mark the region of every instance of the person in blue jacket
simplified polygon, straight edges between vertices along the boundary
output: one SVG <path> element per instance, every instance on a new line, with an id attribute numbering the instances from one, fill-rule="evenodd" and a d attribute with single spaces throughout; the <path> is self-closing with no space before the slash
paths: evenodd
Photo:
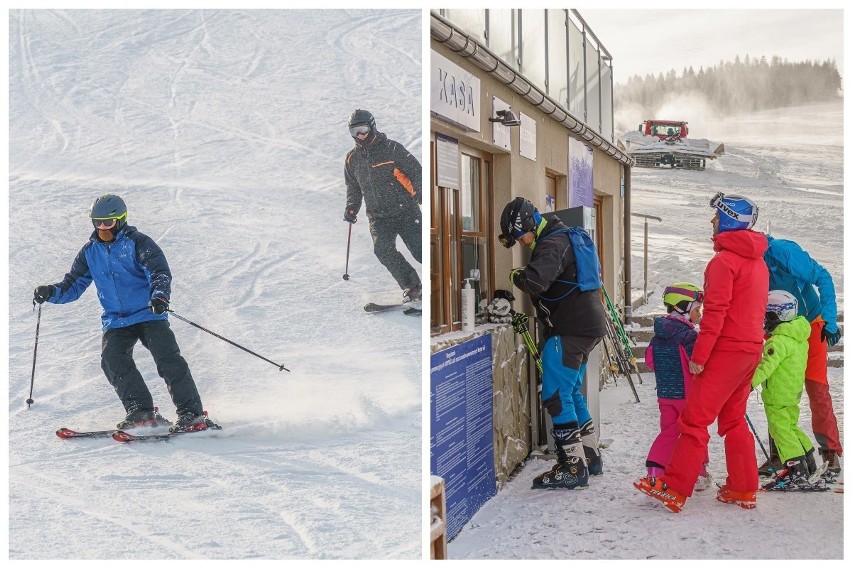
<path id="1" fill-rule="evenodd" d="M 181 355 L 174 335 L 167 320 L 172 277 L 165 255 L 153 239 L 127 224 L 127 209 L 123 199 L 108 193 L 96 199 L 91 207 L 90 216 L 95 230 L 75 259 L 70 270 L 60 283 L 38 286 L 34 292 L 34 302 L 62 304 L 77 300 L 91 283 L 95 283 L 99 300 L 104 310 L 101 317 L 103 333 L 102 341 L 101 366 L 124 406 L 126 417 L 116 428 L 123 429 L 144 426 L 172 426 L 155 409 L 152 396 L 133 360 L 133 347 L 138 340 L 152 353 L 159 374 L 165 381 L 177 412 L 177 420 L 172 430 L 190 430 L 207 428 L 201 399 L 187 363 Z"/>
<path id="2" fill-rule="evenodd" d="M 834 413 L 827 377 L 827 348 L 836 344 L 842 338 L 837 323 L 837 309 L 834 285 L 830 273 L 796 243 L 792 241 L 774 238 L 767 235 L 769 246 L 764 256 L 770 275 L 769 289 L 774 290 L 783 290 L 793 295 L 798 303 L 798 314 L 806 318 L 811 326 L 805 382 L 812 418 L 812 429 L 819 446 L 819 451 L 831 475 L 836 477 L 841 471 L 839 456 L 843 455 L 837 419 Z M 770 437 L 771 457 L 760 469 L 761 474 L 766 474 L 781 464 L 774 443 Z"/>

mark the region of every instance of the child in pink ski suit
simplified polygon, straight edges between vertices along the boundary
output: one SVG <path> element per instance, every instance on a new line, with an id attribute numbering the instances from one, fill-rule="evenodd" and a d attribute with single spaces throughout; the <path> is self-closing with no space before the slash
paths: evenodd
<path id="1" fill-rule="evenodd" d="M 693 326 L 700 321 L 703 293 L 698 286 L 687 283 L 677 283 L 665 288 L 663 300 L 668 312 L 666 316 L 656 318 L 654 322 L 654 335 L 645 352 L 645 362 L 655 374 L 660 416 L 660 431 L 651 446 L 645 463 L 649 476 L 658 477 L 662 475 L 669 461 L 680 432 L 678 424 L 693 377 L 688 365 L 698 333 Z M 695 489 L 701 491 L 710 483 L 705 464 L 710 460 L 706 459 Z"/>

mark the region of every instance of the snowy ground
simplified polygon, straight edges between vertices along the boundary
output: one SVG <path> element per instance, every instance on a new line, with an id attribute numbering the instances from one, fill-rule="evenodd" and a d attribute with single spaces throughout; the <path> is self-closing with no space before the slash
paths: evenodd
<path id="1" fill-rule="evenodd" d="M 353 227 L 349 282 L 343 281 L 347 233 L 343 160 L 352 143 L 345 121 L 355 108 L 372 109 L 380 129 L 421 157 L 421 10 L 365 11 L 15 11 L 10 12 L 9 369 L 9 556 L 13 559 L 149 559 L 421 558 L 421 320 L 396 313 L 370 317 L 361 310 L 366 301 L 398 302 L 401 291 L 373 254 L 365 217 Z M 293 370 L 286 373 L 178 320 L 171 323 L 211 417 L 224 426 L 219 439 L 182 438 L 168 443 L 123 446 L 111 440 L 63 441 L 54 436 L 56 428 L 103 429 L 123 419 L 123 408 L 100 370 L 100 309 L 92 286 L 76 304 L 43 306 L 32 408 L 27 410 L 37 315 L 31 304 L 34 286 L 60 281 L 92 230 L 87 214 L 94 197 L 114 191 L 128 202 L 130 223 L 155 239 L 166 254 L 174 276 L 172 306 L 176 312 Z M 164 415 L 174 418 L 173 407 L 146 349 L 136 348 L 137 363 Z"/>
<path id="2" fill-rule="evenodd" d="M 532 479 L 552 463 L 531 459 L 496 497 L 484 506 L 449 545 L 450 558 L 529 559 L 839 559 L 843 557 L 843 495 L 831 492 L 816 494 L 760 494 L 756 511 L 748 511 L 715 501 L 715 492 L 697 494 L 677 516 L 635 490 L 631 482 L 644 473 L 644 460 L 659 425 L 653 374 L 645 374 L 637 388 L 641 403 L 634 403 L 631 391 L 624 381 L 601 392 L 601 437 L 610 443 L 604 451 L 605 475 L 593 478 L 583 491 L 531 491 Z M 661 289 L 675 281 L 703 282 L 703 270 L 712 253 L 709 199 L 717 191 L 744 194 L 760 204 L 759 229 L 778 237 L 796 240 L 832 272 L 842 313 L 843 309 L 843 110 L 841 102 L 760 113 L 749 117 L 735 117 L 718 125 L 718 130 L 705 136 L 725 143 L 727 154 L 709 164 L 705 172 L 633 169 L 633 212 L 661 216 L 664 222 L 649 226 L 649 290 L 655 290 L 648 305 L 635 311 L 639 315 L 661 312 Z M 836 413 L 843 433 L 843 368 L 831 368 L 828 375 Z M 642 289 L 642 222 L 633 222 L 633 284 Z M 711 427 L 710 472 L 720 482 L 726 477 L 722 442 Z M 749 404 L 749 415 L 765 441 L 766 421 L 762 406 L 754 395 Z M 810 436 L 810 414 L 805 397 L 800 422 Z"/>

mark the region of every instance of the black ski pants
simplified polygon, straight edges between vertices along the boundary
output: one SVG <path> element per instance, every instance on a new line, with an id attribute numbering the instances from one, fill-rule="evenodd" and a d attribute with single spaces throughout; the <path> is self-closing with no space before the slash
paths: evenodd
<path id="1" fill-rule="evenodd" d="M 138 339 L 150 352 L 156 364 L 158 373 L 165 381 L 178 415 L 189 413 L 200 415 L 203 409 L 200 397 L 186 361 L 181 355 L 174 335 L 168 322 L 163 320 L 145 322 L 122 328 L 105 330 L 102 340 L 101 366 L 107 378 L 121 400 L 125 409 L 128 413 L 139 410 L 153 410 L 154 406 L 152 396 L 133 359 L 133 350 Z"/>
<path id="2" fill-rule="evenodd" d="M 422 231 L 421 212 L 418 207 L 402 215 L 383 218 L 370 219 L 370 229 L 374 245 L 374 252 L 378 259 L 388 270 L 397 282 L 401 289 L 405 289 L 420 285 L 420 279 L 416 271 L 396 248 L 396 240 L 398 235 L 419 264 L 422 263 Z"/>

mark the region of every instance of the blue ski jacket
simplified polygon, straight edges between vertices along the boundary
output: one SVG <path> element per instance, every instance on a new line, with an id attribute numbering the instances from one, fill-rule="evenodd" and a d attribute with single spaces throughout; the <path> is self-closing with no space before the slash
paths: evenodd
<path id="1" fill-rule="evenodd" d="M 48 301 L 55 304 L 68 303 L 77 300 L 94 280 L 98 297 L 104 311 L 101 317 L 103 330 L 128 327 L 146 321 L 167 320 L 167 313 L 155 315 L 148 303 L 156 295 L 169 299 L 171 291 L 171 273 L 164 254 L 153 239 L 128 225 L 123 228 L 112 242 L 106 243 L 99 240 L 95 231 L 76 257 L 70 270 L 61 282 L 55 284 L 55 292 Z"/>
<path id="2" fill-rule="evenodd" d="M 804 316 L 809 322 L 813 322 L 820 314 L 827 325 L 837 325 L 837 311 L 835 291 L 831 275 L 825 268 L 815 261 L 796 242 L 774 238 L 767 235 L 769 246 L 763 257 L 770 273 L 769 290 L 784 290 L 794 295 L 798 301 L 798 315 Z"/>
<path id="3" fill-rule="evenodd" d="M 657 385 L 657 394 L 659 398 L 676 399 L 685 399 L 689 385 L 693 378 L 688 366 L 698 334 L 691 323 L 674 315 L 670 314 L 668 316 L 658 317 L 654 320 L 654 336 L 650 341 L 645 353 L 646 364 L 654 371 Z"/>

